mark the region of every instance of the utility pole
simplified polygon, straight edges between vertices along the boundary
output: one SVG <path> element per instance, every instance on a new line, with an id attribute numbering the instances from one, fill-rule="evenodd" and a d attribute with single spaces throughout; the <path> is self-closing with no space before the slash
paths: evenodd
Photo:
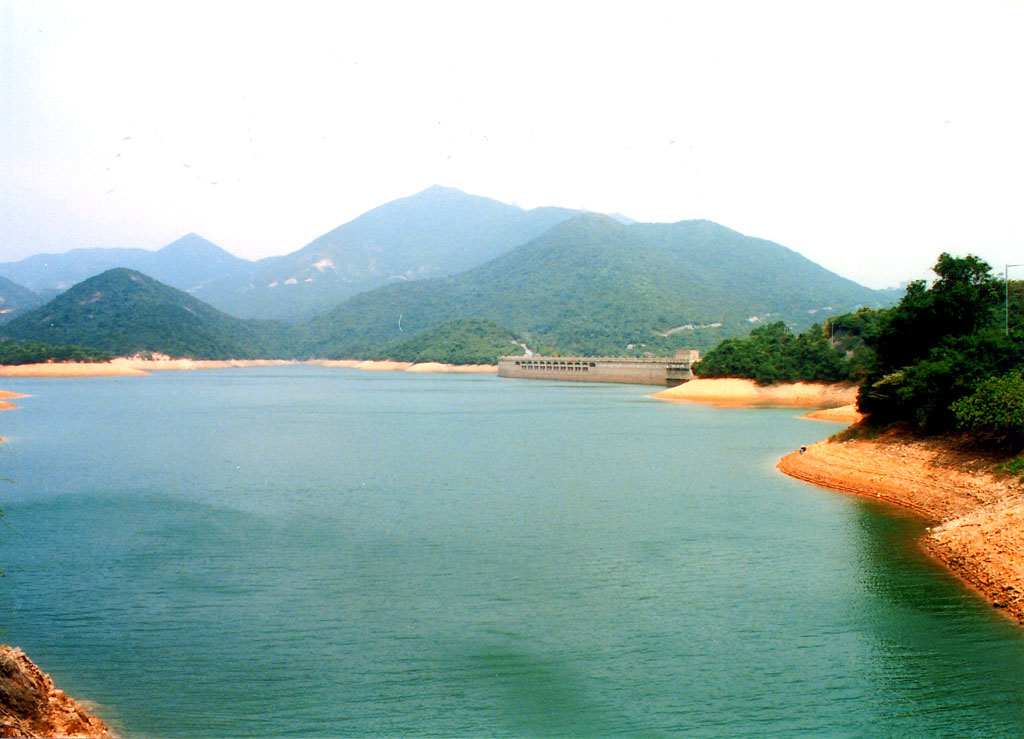
<path id="1" fill-rule="evenodd" d="M 1007 337 L 1008 335 L 1008 271 L 1010 267 L 1024 266 L 1024 264 L 1006 264 L 1004 268 L 1004 287 L 1005 291 L 1004 300 L 1005 326 L 1005 333 Z"/>

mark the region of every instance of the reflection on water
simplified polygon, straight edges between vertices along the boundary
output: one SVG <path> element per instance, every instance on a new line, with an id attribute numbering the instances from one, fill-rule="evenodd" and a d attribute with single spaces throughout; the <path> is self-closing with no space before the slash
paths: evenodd
<path id="1" fill-rule="evenodd" d="M 407 735 L 560 735 L 1013 734 L 1021 724 L 1024 647 L 1018 631 L 932 566 L 911 543 L 920 525 L 909 517 L 785 478 L 773 469 L 779 455 L 836 429 L 783 411 L 722 410 L 651 402 L 645 388 L 546 383 L 466 376 L 421 376 L 295 367 L 91 380 L 11 381 L 5 388 L 34 394 L 4 418 L 3 474 L 15 482 L 0 488 L 7 524 L 1 540 L 3 629 L 72 693 L 95 699 L 128 736 Z"/>
<path id="2" fill-rule="evenodd" d="M 1006 655 L 1016 655 L 1024 637 L 1020 629 L 992 609 L 984 600 L 967 591 L 926 556 L 914 541 L 923 534 L 925 525 L 919 518 L 885 505 L 860 501 L 850 509 L 860 530 L 866 592 L 870 599 L 858 604 L 862 612 L 859 622 L 870 628 L 869 641 L 874 647 L 872 667 L 887 698 L 880 702 L 886 722 L 914 719 L 939 731 L 950 727 L 950 715 L 964 711 L 964 707 L 999 706 L 993 717 L 982 715 L 974 718 L 973 733 L 990 735 L 1018 733 L 1024 719 L 1024 662 Z M 988 624 L 982 633 L 972 632 L 978 620 Z"/>

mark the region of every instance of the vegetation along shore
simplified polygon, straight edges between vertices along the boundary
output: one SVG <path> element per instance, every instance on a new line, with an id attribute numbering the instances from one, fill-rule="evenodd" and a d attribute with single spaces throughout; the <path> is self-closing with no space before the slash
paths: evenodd
<path id="1" fill-rule="evenodd" d="M 1000 281 L 985 262 L 973 256 L 958 258 L 943 253 L 933 269 L 938 277 L 928 286 L 923 280 L 911 283 L 897 306 L 880 310 L 864 310 L 830 319 L 829 323 L 794 337 L 783 323 L 755 329 L 748 338 L 725 340 L 693 368 L 701 377 L 746 377 L 748 385 L 701 386 L 699 382 L 657 395 L 676 399 L 792 405 L 794 392 L 774 385 L 780 380 L 856 381 L 856 408 L 834 409 L 810 417 L 855 421 L 854 426 L 830 440 L 787 454 L 778 465 L 782 472 L 808 482 L 893 503 L 923 516 L 930 525 L 921 543 L 928 552 L 997 607 L 1024 624 L 1024 406 L 1024 334 L 1021 285 Z"/>

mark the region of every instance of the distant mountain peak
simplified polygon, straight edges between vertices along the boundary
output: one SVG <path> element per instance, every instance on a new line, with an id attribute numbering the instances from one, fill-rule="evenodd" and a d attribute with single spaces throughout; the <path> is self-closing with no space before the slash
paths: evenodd
<path id="1" fill-rule="evenodd" d="M 447 186 L 435 184 L 412 195 L 383 204 L 380 208 L 388 209 L 396 204 L 411 203 L 423 203 L 433 207 L 438 203 L 453 203 L 458 204 L 485 203 L 497 206 L 519 210 L 518 206 L 509 205 L 485 196 L 475 195 Z"/>
<path id="2" fill-rule="evenodd" d="M 435 184 L 423 190 L 420 194 L 432 193 L 443 194 L 451 194 L 466 195 L 468 194 L 455 188 L 438 184 Z"/>
<path id="3" fill-rule="evenodd" d="M 559 233 L 585 230 L 607 232 L 620 231 L 629 227 L 609 215 L 587 211 L 582 211 L 551 228 L 551 233 Z"/>
<path id="4" fill-rule="evenodd" d="M 199 235 L 193 232 L 190 232 L 158 250 L 160 252 L 174 251 L 184 249 L 188 249 L 203 248 L 207 249 L 212 248 L 223 251 L 219 246 Z"/>

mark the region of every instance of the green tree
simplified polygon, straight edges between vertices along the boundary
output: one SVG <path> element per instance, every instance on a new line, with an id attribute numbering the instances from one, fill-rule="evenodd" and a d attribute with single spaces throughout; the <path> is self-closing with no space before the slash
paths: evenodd
<path id="1" fill-rule="evenodd" d="M 693 371 L 700 377 L 737 377 L 753 379 L 762 385 L 777 382 L 835 382 L 849 378 L 849 366 L 842 353 L 832 346 L 822 327 L 817 325 L 795 337 L 782 321 L 753 329 L 746 339 L 726 339 L 694 366 Z"/>
<path id="2" fill-rule="evenodd" d="M 974 255 L 958 258 L 942 253 L 933 269 L 938 276 L 929 289 L 921 279 L 910 284 L 899 304 L 888 312 L 878 337 L 876 349 L 877 369 L 884 374 L 924 359 L 944 338 L 964 336 L 994 325 L 995 311 L 1002 299 L 1002 283 L 991 275 L 991 266 Z"/>
<path id="3" fill-rule="evenodd" d="M 1019 366 L 1023 358 L 1021 342 L 1005 336 L 1002 326 L 1003 282 L 992 276 L 989 264 L 974 256 L 954 257 L 943 253 L 933 269 L 938 277 L 929 288 L 922 280 L 911 283 L 897 306 L 885 312 L 878 329 L 873 365 L 862 383 L 858 398 L 858 407 L 875 425 L 893 422 L 909 423 L 928 433 L 940 433 L 956 428 L 958 421 L 953 408 L 957 402 L 973 393 L 990 377 L 1007 373 Z"/>
<path id="4" fill-rule="evenodd" d="M 875 352 L 883 322 L 887 319 L 889 309 L 874 309 L 863 307 L 855 312 L 833 317 L 826 322 L 826 331 L 829 335 L 832 346 L 842 353 L 847 363 L 850 379 L 860 382 L 874 369 L 876 356 Z"/>
<path id="5" fill-rule="evenodd" d="M 1024 378 L 1018 370 L 1004 375 L 991 377 L 980 383 L 973 393 L 954 402 L 952 408 L 960 428 L 979 432 L 999 442 L 1011 442 L 1018 450 L 1024 440 Z"/>

